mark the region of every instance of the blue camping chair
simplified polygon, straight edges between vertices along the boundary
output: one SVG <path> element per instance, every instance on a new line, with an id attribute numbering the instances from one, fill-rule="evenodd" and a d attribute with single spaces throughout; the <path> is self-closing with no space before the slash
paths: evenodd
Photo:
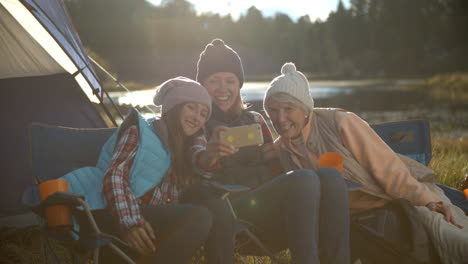
<path id="1" fill-rule="evenodd" d="M 431 138 L 430 133 L 429 122 L 426 120 L 410 120 L 412 121 L 392 122 L 374 125 L 372 127 L 381 138 L 396 152 L 407 156 L 427 166 L 431 160 L 432 156 Z M 463 193 L 457 190 L 441 184 L 436 185 L 441 188 L 454 205 L 460 207 L 468 216 L 468 210 Z"/>
<path id="2" fill-rule="evenodd" d="M 441 262 L 435 251 L 429 237 L 423 234 L 421 236 L 415 235 L 408 241 L 402 241 L 403 233 L 403 229 L 409 232 L 406 225 L 408 217 L 404 212 L 395 210 L 395 202 L 382 208 L 373 209 L 359 213 L 351 218 L 351 244 L 353 259 L 359 258 L 364 263 L 416 263 L 437 264 Z M 429 123 L 427 120 L 410 120 L 412 121 L 392 122 L 371 125 L 375 132 L 396 152 L 407 156 L 425 165 L 429 163 L 432 156 Z M 400 250 L 404 245 L 405 250 Z M 401 203 L 406 201 L 396 201 Z"/>
<path id="3" fill-rule="evenodd" d="M 78 129 L 53 126 L 37 123 L 32 123 L 30 129 L 30 145 L 31 164 L 37 183 L 58 178 L 75 169 L 87 166 L 95 166 L 102 146 L 115 130 L 114 128 L 96 129 Z M 72 231 L 59 235 L 48 232 L 45 222 L 42 237 L 42 256 L 47 263 L 53 262 L 60 263 L 66 262 L 57 256 L 49 243 L 51 238 L 67 248 L 72 254 L 72 261 L 86 263 L 92 254 L 94 262 L 98 264 L 100 248 L 104 246 L 108 246 L 121 257 L 129 263 L 135 263 L 115 244 L 126 244 L 110 234 L 103 233 L 97 225 L 91 212 L 87 206 L 82 196 L 65 192 L 56 192 L 41 203 L 38 186 L 34 186 L 26 190 L 23 196 L 23 202 L 29 206 L 44 219 L 44 209 L 49 206 L 58 205 L 65 205 L 70 208 L 75 220 L 79 221 L 80 231 L 75 230 L 71 227 Z M 89 230 L 85 234 L 84 230 Z"/>
<path id="4" fill-rule="evenodd" d="M 432 151 L 429 124 L 428 120 L 411 120 L 409 121 L 393 122 L 371 125 L 374 130 L 385 142 L 388 145 L 396 152 L 407 156 L 425 165 L 428 165 L 432 157 Z"/>

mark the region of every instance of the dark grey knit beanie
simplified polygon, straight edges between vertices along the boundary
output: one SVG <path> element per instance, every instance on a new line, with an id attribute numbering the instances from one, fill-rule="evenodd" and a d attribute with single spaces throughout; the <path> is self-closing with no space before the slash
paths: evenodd
<path id="1" fill-rule="evenodd" d="M 244 82 L 244 73 L 242 63 L 240 58 L 236 52 L 230 47 L 226 45 L 223 40 L 219 39 L 214 39 L 211 43 L 207 44 L 204 50 L 200 55 L 197 65 L 197 71 L 196 80 L 202 84 L 211 74 L 219 72 L 231 72 L 235 74 L 239 80 L 241 89 Z"/>

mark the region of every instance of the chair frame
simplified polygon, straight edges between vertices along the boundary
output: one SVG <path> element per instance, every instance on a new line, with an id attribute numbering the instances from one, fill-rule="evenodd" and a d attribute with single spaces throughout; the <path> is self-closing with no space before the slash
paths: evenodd
<path id="1" fill-rule="evenodd" d="M 83 262 L 93 256 L 93 263 L 98 264 L 99 260 L 100 248 L 103 246 L 108 246 L 127 263 L 133 264 L 136 263 L 113 242 L 128 246 L 127 243 L 112 235 L 102 232 L 98 226 L 83 196 L 67 192 L 56 192 L 40 202 L 38 186 L 33 186 L 25 191 L 23 195 L 23 203 L 29 206 L 31 210 L 47 221 L 45 215 L 44 211 L 47 206 L 60 205 L 68 206 L 71 210 L 72 215 L 76 215 L 80 212 L 86 216 L 86 224 L 90 229 L 90 233 L 84 237 L 80 236 L 77 231 L 72 229 L 70 232 L 58 236 L 54 235 L 47 235 L 47 231 L 43 232 L 49 237 L 56 238 L 56 240 L 72 241 L 74 245 L 86 248 L 86 252 L 83 256 L 79 256 L 80 258 L 84 257 Z M 54 138 L 36 138 L 32 131 L 37 131 L 37 129 L 49 129 L 55 133 L 61 131 L 86 137 L 91 133 L 96 132 L 100 132 L 101 141 L 108 138 L 116 128 L 111 128 L 97 129 L 93 128 L 89 129 L 82 129 L 56 126 L 35 122 L 30 125 L 30 131 L 29 142 L 31 158 L 30 163 L 35 175 L 37 184 L 48 179 L 45 177 L 51 177 L 46 173 L 41 173 L 37 171 L 43 169 L 44 165 L 47 161 L 47 157 L 43 157 L 38 153 L 40 146 L 34 140 L 54 140 Z M 32 160 L 34 155 L 40 159 L 36 161 Z M 45 229 L 51 229 L 44 223 Z M 59 175 L 53 175 L 50 179 L 57 177 Z M 73 262 L 79 262 L 74 257 Z M 85 159 L 84 162 L 89 163 L 89 160 Z M 74 137 L 67 134 L 65 137 Z M 34 165 L 40 165 L 38 169 Z M 73 258 L 75 252 L 71 252 Z M 83 245 L 88 243 L 88 246 Z"/>
<path id="2" fill-rule="evenodd" d="M 72 208 L 72 211 L 80 210 L 79 207 L 81 207 L 86 216 L 89 226 L 91 227 L 92 235 L 98 242 L 105 243 L 101 245 L 94 248 L 93 252 L 93 263 L 98 264 L 99 262 L 99 258 L 100 248 L 104 245 L 108 246 L 128 263 L 132 264 L 136 263 L 129 257 L 119 248 L 111 241 L 115 241 L 120 243 L 126 245 L 126 243 L 118 238 L 112 235 L 102 232 L 98 226 L 83 196 L 67 192 L 63 192 L 59 191 L 54 193 L 46 198 L 40 205 L 35 208 L 36 212 L 43 216 L 44 209 L 49 206 L 60 205 L 64 205 Z"/>
<path id="3" fill-rule="evenodd" d="M 221 197 L 221 199 L 226 201 L 230 210 L 234 220 L 241 228 L 240 232 L 244 232 L 255 244 L 257 246 L 270 258 L 273 263 L 282 264 L 284 263 L 276 257 L 274 255 L 261 241 L 260 239 L 245 226 L 246 222 L 238 218 L 238 217 L 233 207 L 229 197 L 233 193 L 238 193 L 245 192 L 251 190 L 251 188 L 246 186 L 236 185 L 223 185 L 217 182 L 213 181 L 209 181 L 209 184 L 214 188 L 225 192 Z"/>

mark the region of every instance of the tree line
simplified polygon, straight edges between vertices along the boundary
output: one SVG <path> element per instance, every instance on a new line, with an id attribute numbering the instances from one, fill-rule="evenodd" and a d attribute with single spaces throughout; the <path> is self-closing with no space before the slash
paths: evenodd
<path id="1" fill-rule="evenodd" d="M 121 80 L 135 80 L 149 85 L 179 74 L 194 78 L 199 54 L 207 43 L 214 38 L 221 38 L 238 52 L 242 58 L 247 76 L 253 76 L 278 74 L 282 63 L 293 60 L 301 71 L 329 78 L 360 78 L 411 75 L 419 75 L 468 70 L 468 0 L 351 0 L 351 7 L 346 9 L 340 0 L 336 11 L 331 13 L 325 21 L 311 21 L 308 16 L 299 17 L 296 22 L 284 13 L 277 13 L 272 17 L 266 17 L 253 5 L 235 21 L 230 15 L 224 16 L 215 13 L 197 14 L 192 4 L 185 0 L 164 0 L 158 7 L 144 0 L 65 0 L 71 17 L 84 45 L 106 61 Z"/>

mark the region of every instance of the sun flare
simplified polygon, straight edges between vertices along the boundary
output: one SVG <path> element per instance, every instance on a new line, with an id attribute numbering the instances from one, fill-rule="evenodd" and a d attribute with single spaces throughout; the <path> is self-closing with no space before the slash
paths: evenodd
<path id="1" fill-rule="evenodd" d="M 261 11 L 264 16 L 273 16 L 277 13 L 283 13 L 288 15 L 291 19 L 295 20 L 302 16 L 308 15 L 312 21 L 319 19 L 324 20 L 327 18 L 330 12 L 336 10 L 339 0 L 313 0 L 309 1 L 297 0 L 282 1 L 276 0 L 240 0 L 236 1 L 232 0 L 188 0 L 188 2 L 192 3 L 198 13 L 217 13 L 221 15 L 226 15 L 230 14 L 234 19 L 238 19 L 242 15 L 252 6 L 254 6 Z M 150 0 L 148 1 L 158 6 L 161 2 L 161 0 Z M 345 7 L 350 7 L 350 0 L 344 0 L 343 3 Z"/>

